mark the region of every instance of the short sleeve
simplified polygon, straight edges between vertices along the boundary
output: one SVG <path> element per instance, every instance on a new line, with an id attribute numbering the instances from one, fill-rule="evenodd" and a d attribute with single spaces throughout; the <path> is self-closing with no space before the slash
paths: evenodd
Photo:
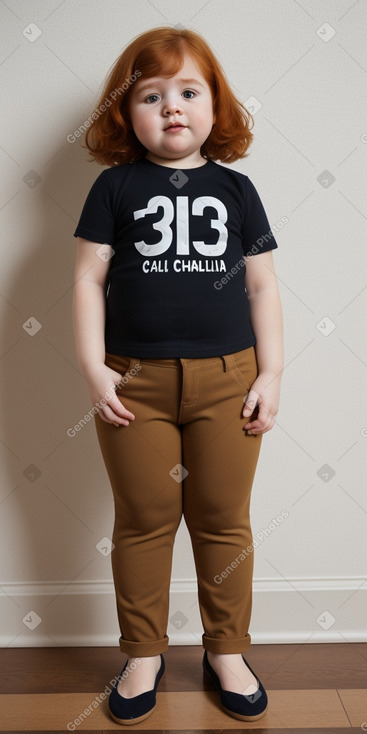
<path id="1" fill-rule="evenodd" d="M 114 245 L 114 240 L 115 222 L 113 208 L 113 184 L 108 169 L 100 174 L 92 186 L 89 192 L 82 210 L 78 225 L 74 233 L 74 237 L 81 237 L 98 243 Z"/>
<path id="2" fill-rule="evenodd" d="M 245 214 L 243 228 L 243 247 L 245 255 L 248 253 L 257 254 L 274 249 L 278 247 L 277 243 L 272 233 L 271 229 L 263 204 L 257 191 L 250 179 L 246 176 L 246 189 Z"/>

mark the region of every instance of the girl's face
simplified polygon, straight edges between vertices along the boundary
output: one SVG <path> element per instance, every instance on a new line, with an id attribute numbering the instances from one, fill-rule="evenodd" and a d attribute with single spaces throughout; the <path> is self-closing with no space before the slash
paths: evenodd
<path id="1" fill-rule="evenodd" d="M 197 64 L 190 56 L 186 55 L 183 66 L 178 73 L 169 78 L 162 76 L 140 79 L 134 83 L 129 100 L 129 112 L 134 132 L 139 140 L 148 150 L 147 159 L 162 165 L 173 163 L 199 163 L 205 160 L 200 154 L 200 148 L 210 134 L 214 121 L 211 91 Z"/>

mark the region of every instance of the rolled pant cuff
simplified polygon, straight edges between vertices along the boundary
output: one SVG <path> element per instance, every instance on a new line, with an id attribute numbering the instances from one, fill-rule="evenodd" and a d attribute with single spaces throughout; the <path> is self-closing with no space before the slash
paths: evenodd
<path id="1" fill-rule="evenodd" d="M 244 653 L 251 647 L 251 636 L 248 634 L 242 638 L 229 639 L 223 638 L 211 638 L 204 633 L 202 636 L 202 642 L 204 649 L 216 654 L 226 654 Z"/>
<path id="2" fill-rule="evenodd" d="M 130 656 L 145 657 L 155 656 L 168 650 L 169 638 L 166 634 L 161 640 L 144 641 L 140 642 L 127 640 L 121 637 L 119 639 L 119 643 L 121 652 L 126 653 Z"/>

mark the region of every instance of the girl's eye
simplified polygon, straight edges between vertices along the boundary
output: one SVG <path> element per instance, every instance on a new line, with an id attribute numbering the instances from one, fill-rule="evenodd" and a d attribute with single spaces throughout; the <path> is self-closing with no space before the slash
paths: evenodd
<path id="1" fill-rule="evenodd" d="M 158 98 L 159 100 L 159 95 L 154 93 L 145 98 L 145 102 L 149 104 L 156 102 Z M 185 96 L 186 99 L 192 99 L 197 94 L 192 90 L 186 90 L 181 94 L 186 95 L 191 95 L 189 96 Z"/>

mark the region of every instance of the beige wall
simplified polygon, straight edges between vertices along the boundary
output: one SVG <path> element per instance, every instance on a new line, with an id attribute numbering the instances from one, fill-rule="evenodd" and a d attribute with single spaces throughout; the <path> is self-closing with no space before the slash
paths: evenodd
<path id="1" fill-rule="evenodd" d="M 112 534 L 113 500 L 92 423 L 71 438 L 66 433 L 90 410 L 90 400 L 76 362 L 70 316 L 76 239 L 72 236 L 86 196 L 102 167 L 89 163 L 82 145 L 66 141 L 94 109 L 106 73 L 132 37 L 155 26 L 181 24 L 202 33 L 218 56 L 237 95 L 244 103 L 254 96 L 262 105 L 255 114 L 254 140 L 250 156 L 232 167 L 250 176 L 259 191 L 273 227 L 285 216 L 290 221 L 276 234 L 279 248 L 274 254 L 284 312 L 285 360 L 281 404 L 274 429 L 265 435 L 252 496 L 253 534 L 262 533 L 283 509 L 290 515 L 258 543 L 255 553 L 255 592 L 252 631 L 254 641 L 300 641 L 365 639 L 365 624 L 359 615 L 366 553 L 366 470 L 367 422 L 365 408 L 367 352 L 366 335 L 366 205 L 365 174 L 367 153 L 365 3 L 348 1 L 236 0 L 203 2 L 168 0 L 83 2 L 79 0 L 7 0 L 0 8 L 2 30 L 0 68 L 3 97 L 2 115 L 0 216 L 2 237 L 1 428 L 0 540 L 2 645 L 117 644 L 118 632 L 109 555 L 103 555 L 96 546 Z M 194 564 L 187 528 L 182 522 L 175 544 L 169 634 L 171 642 L 199 643 L 202 631 L 198 610 Z"/>

